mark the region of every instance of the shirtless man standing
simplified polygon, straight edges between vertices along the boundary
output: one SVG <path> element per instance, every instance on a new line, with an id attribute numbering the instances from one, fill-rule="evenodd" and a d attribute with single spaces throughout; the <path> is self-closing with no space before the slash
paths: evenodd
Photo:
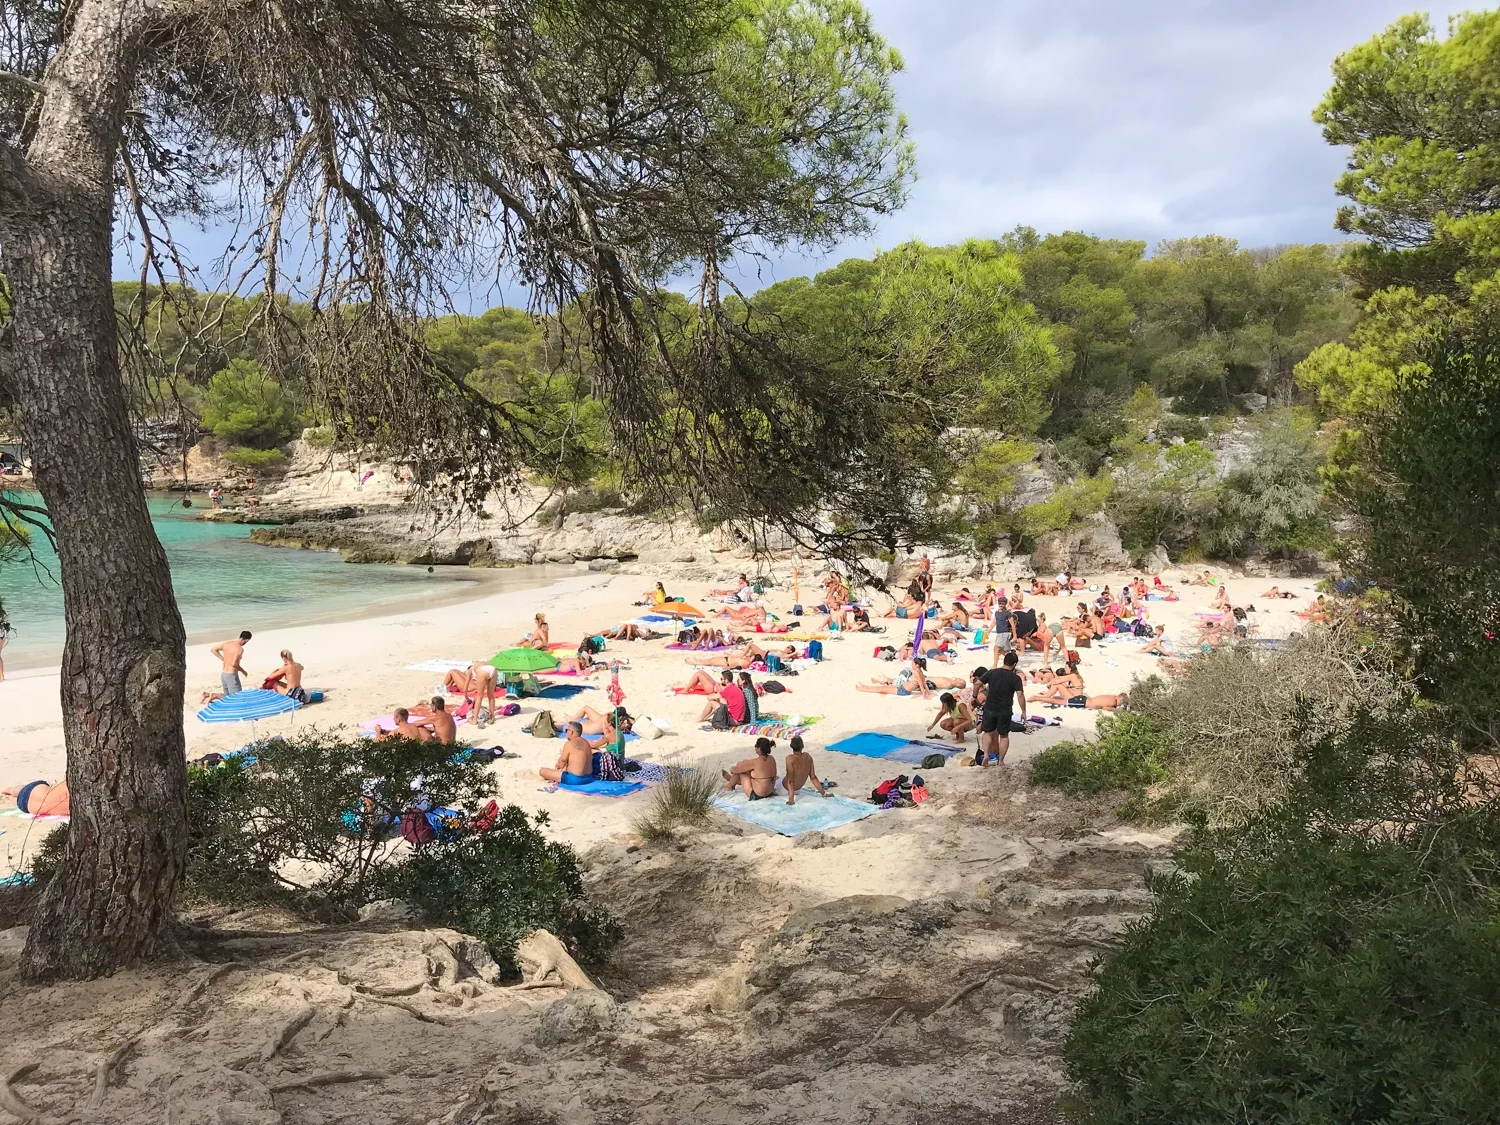
<path id="1" fill-rule="evenodd" d="M 831 795 L 816 774 L 812 757 L 804 749 L 804 744 L 801 736 L 793 736 L 789 742 L 790 749 L 785 762 L 785 774 L 783 785 L 787 793 L 787 802 L 790 806 L 795 803 L 795 794 L 803 785 L 810 782 L 818 793 L 825 798 Z"/>
<path id="2" fill-rule="evenodd" d="M 563 748 L 555 767 L 542 767 L 538 772 L 543 779 L 560 785 L 583 785 L 592 780 L 593 751 L 588 742 L 583 739 L 581 723 L 575 721 L 568 723 L 567 736 Z"/>
<path id="3" fill-rule="evenodd" d="M 240 677 L 245 673 L 241 665 L 245 644 L 253 638 L 251 632 L 242 630 L 237 639 L 222 642 L 210 649 L 211 654 L 222 660 L 221 683 L 224 696 L 231 695 L 243 690 Z"/>
<path id="4" fill-rule="evenodd" d="M 777 765 L 771 752 L 775 745 L 770 738 L 761 737 L 755 743 L 756 757 L 739 762 L 728 770 L 720 770 L 728 792 L 740 787 L 750 800 L 769 798 L 773 794 L 777 777 Z"/>

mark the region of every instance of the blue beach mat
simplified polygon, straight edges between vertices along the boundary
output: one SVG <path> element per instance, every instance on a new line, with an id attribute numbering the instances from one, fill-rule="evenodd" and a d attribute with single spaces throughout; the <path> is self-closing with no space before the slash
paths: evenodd
<path id="1" fill-rule="evenodd" d="M 620 782 L 595 779 L 583 785 L 557 785 L 548 791 L 615 798 L 622 797 L 646 788 L 646 784 L 635 782 Z"/>
<path id="2" fill-rule="evenodd" d="M 779 791 L 770 798 L 751 802 L 741 793 L 727 794 L 715 800 L 715 806 L 748 822 L 786 836 L 793 836 L 810 831 L 823 831 L 860 820 L 881 810 L 876 805 L 839 796 L 823 798 L 811 790 L 804 790 L 795 805 L 787 805 L 784 794 Z"/>
<path id="3" fill-rule="evenodd" d="M 623 735 L 623 740 L 627 742 L 637 740 L 640 736 L 633 732 Z M 555 737 L 564 740 L 567 736 L 566 730 L 555 733 Z M 584 735 L 585 740 L 592 738 L 601 737 L 596 735 Z"/>
<path id="4" fill-rule="evenodd" d="M 537 694 L 537 698 L 560 700 L 567 700 L 585 691 L 594 689 L 594 685 L 570 684 L 555 684 L 542 689 Z"/>
<path id="5" fill-rule="evenodd" d="M 961 744 L 949 744 L 919 739 L 910 739 L 878 732 L 862 732 L 827 745 L 826 749 L 843 753 L 898 762 L 905 764 L 920 765 L 923 759 L 932 754 L 937 753 L 949 758 L 968 752 Z"/>

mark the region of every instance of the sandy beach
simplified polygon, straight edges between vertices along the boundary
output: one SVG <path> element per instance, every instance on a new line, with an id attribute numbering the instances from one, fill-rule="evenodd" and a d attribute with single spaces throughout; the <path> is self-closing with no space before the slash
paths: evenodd
<path id="1" fill-rule="evenodd" d="M 260 630 L 253 620 L 244 625 L 256 633 L 246 652 L 247 688 L 276 666 L 280 649 L 289 648 L 306 667 L 305 685 L 326 692 L 325 702 L 258 724 L 208 725 L 197 720 L 200 693 L 217 685 L 219 668 L 206 643 L 189 646 L 185 720 L 189 758 L 239 748 L 256 735 L 289 733 L 303 726 L 347 727 L 431 696 L 440 675 L 407 668 L 432 659 L 479 660 L 523 637 L 535 612 L 546 612 L 555 640 L 576 642 L 585 632 L 613 626 L 645 611 L 633 605 L 655 579 L 708 610 L 708 582 L 684 580 L 670 573 L 601 575 L 580 567 L 577 573 L 537 588 L 483 594 L 471 600 L 369 619 Z M 824 776 L 838 781 L 841 793 L 859 797 L 892 773 L 891 762 L 820 751 L 826 744 L 862 730 L 921 737 L 936 711 L 936 701 L 859 693 L 856 683 L 891 674 L 897 666 L 871 656 L 877 645 L 910 639 L 911 622 L 874 618 L 888 629 L 884 635 L 832 633 L 821 664 L 785 681 L 790 692 L 763 699 L 762 708 L 784 715 L 821 716 L 805 739 Z M 605 655 L 629 659 L 621 677 L 627 711 L 666 720 L 670 734 L 630 744 L 635 757 L 714 770 L 751 754 L 750 737 L 700 730 L 701 697 L 669 695 L 668 687 L 686 682 L 694 669 L 682 653 L 668 651 L 658 642 L 613 642 Z M 459 727 L 460 741 L 502 746 L 516 755 L 494 763 L 497 797 L 532 811 L 546 809 L 556 834 L 581 849 L 625 831 L 650 799 L 649 791 L 613 801 L 545 791 L 536 770 L 555 761 L 557 746 L 526 732 L 539 701 L 527 699 L 520 714 L 480 730 L 470 724 Z M 0 683 L 0 784 L 61 777 L 65 763 L 56 670 L 29 669 Z M 1285 635 L 1300 623 L 1293 613 L 1313 596 L 1311 579 L 1279 583 L 1299 597 L 1272 603 L 1258 597 L 1274 581 L 1214 568 L 1226 580 L 1234 604 L 1255 603 L 1262 637 Z M 1124 692 L 1135 677 L 1157 671 L 1157 660 L 1117 641 L 1083 650 L 1081 667 L 1090 694 Z M 1062 723 L 1011 740 L 1009 763 L 1024 761 L 1052 742 L 1093 732 L 1096 711 L 1032 708 Z M 1180 586 L 1180 602 L 1150 602 L 1151 621 L 1163 623 L 1179 646 L 1197 636 L 1197 614 L 1210 608 L 1215 588 Z M 603 708 L 607 672 L 579 682 L 598 685 L 567 702 L 543 701 L 557 719 L 583 703 Z M 983 784 L 983 770 L 950 768 L 930 780 L 935 795 Z M 31 833 L 16 832 L 13 820 L 0 840 L 0 871 L 13 870 Z M 1058 622 L 1080 597 L 1028 597 L 1026 603 Z M 988 657 L 988 651 L 962 652 L 954 665 L 931 668 L 935 675 L 963 676 Z M 793 602 L 789 588 L 767 593 L 767 605 L 784 616 Z M 938 581 L 946 605 L 961 584 L 982 592 L 983 581 Z M 1118 587 L 1130 574 L 1089 575 L 1091 585 Z M 1023 656 L 1022 671 L 1040 666 L 1037 653 Z"/>

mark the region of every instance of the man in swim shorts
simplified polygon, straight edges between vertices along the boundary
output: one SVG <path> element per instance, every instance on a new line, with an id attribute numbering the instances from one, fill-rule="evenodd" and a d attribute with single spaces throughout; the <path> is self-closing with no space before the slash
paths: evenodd
<path id="1" fill-rule="evenodd" d="M 231 695 L 243 691 L 240 677 L 245 673 L 241 664 L 245 645 L 253 635 L 248 631 L 242 631 L 237 638 L 211 647 L 211 654 L 221 659 L 221 683 L 224 696 Z"/>
<path id="2" fill-rule="evenodd" d="M 435 741 L 447 747 L 456 744 L 456 722 L 446 710 L 445 701 L 442 696 L 435 696 L 430 699 L 430 712 L 424 719 L 424 725 L 431 729 Z"/>
<path id="3" fill-rule="evenodd" d="M 567 725 L 567 737 L 555 767 L 542 767 L 538 772 L 543 779 L 563 786 L 588 784 L 592 779 L 593 749 L 583 737 L 581 723 L 574 721 Z"/>

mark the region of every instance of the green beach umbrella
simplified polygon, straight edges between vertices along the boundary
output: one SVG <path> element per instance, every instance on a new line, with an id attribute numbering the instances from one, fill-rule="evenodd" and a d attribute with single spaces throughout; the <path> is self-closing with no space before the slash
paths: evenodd
<path id="1" fill-rule="evenodd" d="M 556 669 L 560 662 L 548 652 L 524 647 L 517 647 L 500 651 L 489 660 L 490 664 L 502 673 L 531 673 Z"/>

